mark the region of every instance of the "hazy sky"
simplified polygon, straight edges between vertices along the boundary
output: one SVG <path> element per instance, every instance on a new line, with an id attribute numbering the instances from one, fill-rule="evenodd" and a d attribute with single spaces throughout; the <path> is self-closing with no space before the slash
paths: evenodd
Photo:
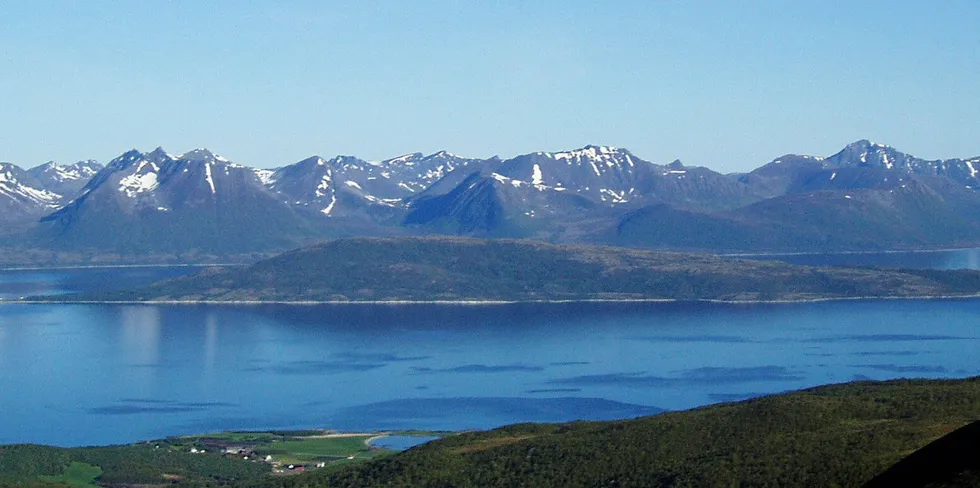
<path id="1" fill-rule="evenodd" d="M 570 149 L 593 143 L 626 147 L 644 159 L 662 163 L 677 159 L 725 172 L 747 170 L 788 152 L 829 155 L 855 139 L 868 138 L 925 158 L 980 156 L 980 3 L 976 1 L 649 1 L 393 1 L 389 2 L 101 1 L 26 2 L 0 0 L 0 159 L 29 167 L 51 160 L 110 159 L 131 148 L 149 151 L 160 144 L 175 154 L 203 146 L 243 164 L 270 168 L 313 155 L 353 154 L 370 160 L 442 149 L 472 157 L 511 156 L 532 151 Z"/>

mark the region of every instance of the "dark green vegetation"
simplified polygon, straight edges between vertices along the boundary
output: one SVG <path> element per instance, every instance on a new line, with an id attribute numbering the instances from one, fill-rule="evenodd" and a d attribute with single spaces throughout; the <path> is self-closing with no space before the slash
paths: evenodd
<path id="1" fill-rule="evenodd" d="M 270 472 L 269 464 L 248 462 L 235 457 L 189 453 L 168 442 L 162 441 L 158 443 L 144 443 L 126 446 L 67 448 L 27 445 L 0 446 L 0 486 L 62 486 L 86 486 L 94 479 L 97 484 L 108 486 L 156 485 L 180 482 L 196 486 L 228 486 L 263 477 Z"/>
<path id="2" fill-rule="evenodd" d="M 289 465 L 312 467 L 322 464 L 330 468 L 390 455 L 391 451 L 371 448 L 366 442 L 373 434 L 336 434 L 320 430 L 274 432 L 229 432 L 196 436 L 178 437 L 124 446 L 65 448 L 30 445 L 0 446 L 0 486 L 103 486 L 116 487 L 145 486 L 236 486 L 261 480 L 271 474 L 294 474 L 299 471 L 289 469 Z"/>
<path id="3" fill-rule="evenodd" d="M 75 461 L 70 464 L 63 474 L 56 476 L 41 476 L 42 481 L 68 484 L 73 486 L 90 487 L 95 487 L 95 480 L 103 474 L 101 468 L 84 463 Z"/>
<path id="4" fill-rule="evenodd" d="M 311 487 L 420 486 L 443 487 L 529 486 L 542 487 L 595 486 L 654 486 L 859 487 L 909 454 L 940 437 L 977 419 L 980 414 L 980 377 L 964 380 L 905 380 L 834 385 L 775 396 L 626 421 L 551 425 L 515 425 L 491 431 L 465 434 L 433 442 L 393 456 L 331 472 L 316 472 L 301 476 L 266 480 L 262 487 Z"/>
<path id="5" fill-rule="evenodd" d="M 112 487 L 141 486 L 234 486 L 263 479 L 275 470 L 291 473 L 287 465 L 315 466 L 322 463 L 328 466 L 341 465 L 389 455 L 390 451 L 373 449 L 365 443 L 372 435 L 333 435 L 323 430 L 277 432 L 236 432 L 172 438 L 133 445 L 100 447 L 64 448 L 30 445 L 0 446 L 0 486 L 108 486 Z M 266 456 L 273 458 L 266 463 Z"/>
<path id="6" fill-rule="evenodd" d="M 132 291 L 49 298 L 60 301 L 86 300 L 127 301 L 137 300 L 224 301 L 425 301 L 506 300 L 510 301 L 606 299 L 749 300 L 794 300 L 860 297 L 968 296 L 980 293 L 980 271 L 935 271 L 805 267 L 779 263 L 724 258 L 711 255 L 674 253 L 591 246 L 561 246 L 523 241 L 456 238 L 345 238 L 289 252 L 244 268 L 208 269 L 194 276 L 184 277 Z"/>
<path id="7" fill-rule="evenodd" d="M 865 488 L 889 488 L 899 486 L 920 488 L 933 487 L 980 487 L 980 420 L 959 429 L 922 448 L 890 468 L 865 485 Z"/>

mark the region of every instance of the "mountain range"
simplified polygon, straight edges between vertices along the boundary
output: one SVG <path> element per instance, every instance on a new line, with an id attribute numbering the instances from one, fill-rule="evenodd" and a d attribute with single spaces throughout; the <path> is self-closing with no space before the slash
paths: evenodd
<path id="1" fill-rule="evenodd" d="M 980 243 L 980 159 L 925 160 L 861 139 L 829 157 L 784 155 L 748 173 L 725 174 L 675 161 L 664 165 L 646 161 L 624 149 L 597 145 L 562 152 L 535 152 L 505 160 L 465 158 L 443 151 L 428 155 L 413 153 L 382 161 L 366 161 L 352 156 L 314 157 L 274 169 L 259 169 L 236 164 L 203 148 L 174 156 L 159 148 L 150 152 L 128 151 L 105 165 L 86 160 L 67 166 L 50 163 L 28 170 L 0 162 L 0 239 L 9 252 L 0 261 L 16 263 L 18 250 L 44 250 L 88 259 L 106 255 L 177 260 L 247 253 L 269 253 L 335 237 L 445 234 L 481 237 L 529 238 L 558 243 L 592 243 L 649 248 L 727 252 L 879 250 L 974 246 Z"/>

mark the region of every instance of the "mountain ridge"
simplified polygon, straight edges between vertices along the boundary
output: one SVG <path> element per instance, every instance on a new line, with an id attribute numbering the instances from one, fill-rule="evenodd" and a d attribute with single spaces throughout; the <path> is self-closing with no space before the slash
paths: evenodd
<path id="1" fill-rule="evenodd" d="M 94 162 L 56 183 L 40 182 L 42 175 L 73 173 L 70 167 L 23 170 L 8 164 L 0 185 L 0 219 L 11 223 L 0 238 L 20 233 L 19 245 L 89 255 L 182 255 L 281 251 L 321 239 L 355 236 L 420 235 L 527 238 L 558 243 L 587 243 L 649 248 L 730 252 L 778 252 L 910 249 L 980 245 L 980 158 L 923 160 L 887 146 L 860 139 L 828 157 L 784 155 L 748 173 L 727 175 L 677 161 L 663 165 L 643 160 L 624 148 L 594 145 L 566 151 L 526 153 L 505 160 L 465 158 L 442 150 L 428 155 L 416 152 L 374 162 L 352 156 L 312 157 L 270 170 L 239 165 L 202 147 L 176 156 L 159 147 L 150 152 L 127 151 L 97 171 Z"/>

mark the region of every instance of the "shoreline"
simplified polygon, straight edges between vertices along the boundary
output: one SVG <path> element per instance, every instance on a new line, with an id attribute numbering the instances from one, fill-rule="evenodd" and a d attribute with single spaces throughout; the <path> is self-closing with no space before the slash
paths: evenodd
<path id="1" fill-rule="evenodd" d="M 0 304 L 51 305 L 248 305 L 252 306 L 265 305 L 294 305 L 298 306 L 341 305 L 363 306 L 368 305 L 448 305 L 487 306 L 529 304 L 568 304 L 591 303 L 701 303 L 743 305 L 764 304 L 798 304 L 836 301 L 913 300 L 967 300 L 980 298 L 980 293 L 965 295 L 888 296 L 826 297 L 792 299 L 752 300 L 696 299 L 650 298 L 618 299 L 553 299 L 531 300 L 384 300 L 362 301 L 288 300 L 121 300 L 117 301 L 103 300 L 42 300 L 8 299 L 0 298 Z"/>

